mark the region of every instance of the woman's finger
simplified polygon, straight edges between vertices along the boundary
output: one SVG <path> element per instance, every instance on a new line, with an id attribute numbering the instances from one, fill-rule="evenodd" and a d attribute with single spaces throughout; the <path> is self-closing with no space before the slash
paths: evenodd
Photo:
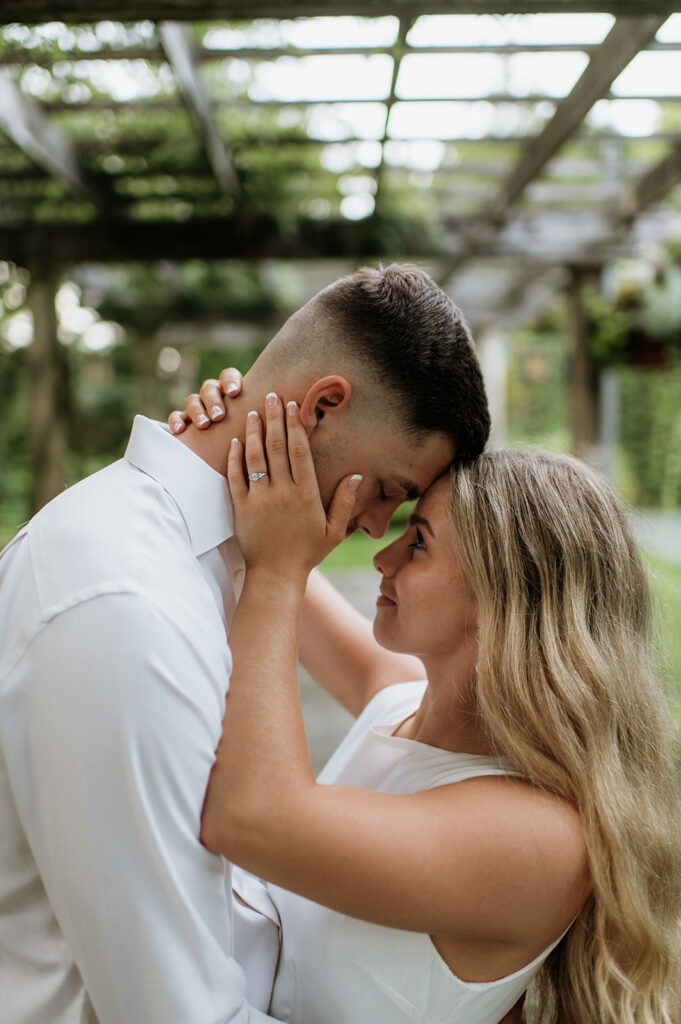
<path id="1" fill-rule="evenodd" d="M 288 454 L 291 474 L 296 484 L 317 484 L 317 480 L 311 453 L 308 437 L 300 417 L 300 409 L 296 402 L 291 401 L 287 405 L 286 425 L 288 440 Z"/>
<path id="2" fill-rule="evenodd" d="M 175 409 L 168 417 L 168 423 L 172 433 L 174 434 L 178 434 L 184 431 L 187 425 L 187 419 L 186 414 Z"/>
<path id="3" fill-rule="evenodd" d="M 346 536 L 347 528 L 355 507 L 357 491 L 362 481 L 362 475 L 355 474 L 345 478 L 339 483 L 334 492 L 327 515 L 328 532 L 331 537 L 337 538 L 337 544 Z"/>
<path id="4" fill-rule="evenodd" d="M 205 379 L 202 384 L 199 392 L 199 396 L 208 415 L 212 421 L 218 421 L 224 417 L 225 413 L 225 407 L 223 403 L 220 381 L 216 379 Z"/>
<path id="5" fill-rule="evenodd" d="M 290 479 L 290 472 L 288 454 L 287 436 L 282 403 L 277 393 L 270 393 L 266 396 L 265 403 L 266 433 L 265 442 L 267 459 L 271 480 Z"/>
<path id="6" fill-rule="evenodd" d="M 188 396 L 185 402 L 185 415 L 192 423 L 200 429 L 204 429 L 210 425 L 210 419 L 204 406 L 199 394 L 194 393 Z"/>
<path id="7" fill-rule="evenodd" d="M 238 511 L 241 504 L 247 496 L 248 490 L 244 477 L 243 464 L 243 447 L 237 438 L 233 438 L 228 452 L 227 475 L 230 491 L 235 508 Z"/>
<path id="8" fill-rule="evenodd" d="M 221 370 L 219 377 L 219 383 L 222 394 L 226 395 L 233 398 L 241 392 L 242 384 L 242 375 L 239 370 L 233 367 L 229 367 Z"/>
<path id="9" fill-rule="evenodd" d="M 262 439 L 262 425 L 260 416 L 256 411 L 252 411 L 247 414 L 246 427 L 245 454 L 246 469 L 250 485 L 263 486 L 267 483 L 269 476 L 268 466 Z"/>

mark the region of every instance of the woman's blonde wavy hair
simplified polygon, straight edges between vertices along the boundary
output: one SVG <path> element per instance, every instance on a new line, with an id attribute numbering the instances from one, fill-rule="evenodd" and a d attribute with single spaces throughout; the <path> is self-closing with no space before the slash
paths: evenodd
<path id="1" fill-rule="evenodd" d="M 581 813 L 593 880 L 593 893 L 565 938 L 549 957 L 536 982 L 537 1020 L 545 1024 L 678 1024 L 681 1020 L 681 823 L 676 743 L 668 707 L 651 659 L 651 598 L 646 575 L 621 505 L 606 480 L 576 459 L 534 452 L 491 451 L 452 468 L 450 496 L 455 548 L 480 605 L 480 640 L 477 690 L 479 710 L 495 749 L 533 783 L 574 803 Z"/>

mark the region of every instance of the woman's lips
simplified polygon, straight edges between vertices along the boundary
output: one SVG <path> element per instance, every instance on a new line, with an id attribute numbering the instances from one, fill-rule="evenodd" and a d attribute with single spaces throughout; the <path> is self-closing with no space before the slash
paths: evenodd
<path id="1" fill-rule="evenodd" d="M 380 593 L 376 601 L 376 606 L 395 606 L 397 603 L 382 593 Z"/>

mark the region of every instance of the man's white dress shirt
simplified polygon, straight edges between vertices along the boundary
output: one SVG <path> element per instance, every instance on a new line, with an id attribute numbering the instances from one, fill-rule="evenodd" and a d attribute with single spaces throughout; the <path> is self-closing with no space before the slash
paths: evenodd
<path id="1" fill-rule="evenodd" d="M 200 812 L 219 736 L 231 663 L 226 631 L 243 576 L 226 480 L 160 426 L 137 416 L 125 458 L 67 490 L 37 514 L 0 556 L 0 1016 L 4 1024 L 235 1024 L 270 1020 L 246 1004 L 244 975 L 233 959 L 230 866 L 199 844 Z"/>

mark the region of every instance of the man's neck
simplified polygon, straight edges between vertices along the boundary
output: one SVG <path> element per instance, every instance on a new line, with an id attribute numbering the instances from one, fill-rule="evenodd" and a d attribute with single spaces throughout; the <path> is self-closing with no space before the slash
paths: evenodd
<path id="1" fill-rule="evenodd" d="M 227 476 L 227 464 L 230 442 L 235 436 L 243 443 L 245 436 L 246 413 L 255 408 L 261 412 L 263 403 L 260 399 L 254 402 L 254 398 L 241 394 L 235 398 L 226 400 L 226 414 L 223 420 L 212 423 L 209 428 L 201 430 L 191 423 L 183 433 L 177 435 L 177 439 L 185 445 L 212 468 L 223 476 Z"/>

